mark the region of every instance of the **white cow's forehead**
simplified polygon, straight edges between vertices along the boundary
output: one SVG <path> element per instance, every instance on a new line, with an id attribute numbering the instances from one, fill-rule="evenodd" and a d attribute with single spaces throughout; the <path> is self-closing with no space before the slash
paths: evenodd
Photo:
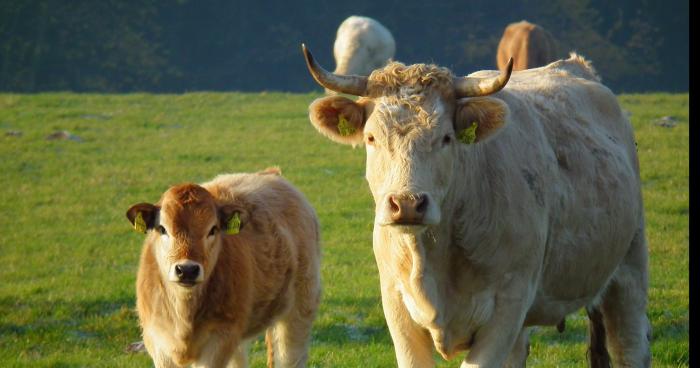
<path id="1" fill-rule="evenodd" d="M 426 97 L 422 95 L 413 95 L 408 98 L 400 98 L 396 96 L 384 96 L 375 100 L 375 112 L 377 121 L 383 123 L 389 128 L 396 125 L 400 126 L 404 126 L 408 124 L 414 124 L 428 129 L 437 127 L 446 110 L 444 101 L 437 97 Z"/>

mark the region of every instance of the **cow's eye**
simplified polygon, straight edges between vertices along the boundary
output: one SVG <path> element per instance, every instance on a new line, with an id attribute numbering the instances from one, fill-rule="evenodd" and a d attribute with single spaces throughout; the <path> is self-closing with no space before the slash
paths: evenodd
<path id="1" fill-rule="evenodd" d="M 165 228 L 161 225 L 160 224 L 157 228 L 158 232 L 162 235 L 167 235 L 167 232 Z"/>
<path id="2" fill-rule="evenodd" d="M 371 134 L 369 134 L 366 139 L 367 140 L 367 144 L 369 145 L 373 145 L 375 141 L 375 139 L 373 135 Z"/>
<path id="3" fill-rule="evenodd" d="M 210 231 L 209 230 L 208 236 L 212 236 L 216 234 L 218 232 L 218 228 L 217 226 L 213 226 Z"/>
<path id="4" fill-rule="evenodd" d="M 442 141 L 443 146 L 444 145 L 447 145 L 451 143 L 451 137 L 449 135 L 445 135 Z"/>

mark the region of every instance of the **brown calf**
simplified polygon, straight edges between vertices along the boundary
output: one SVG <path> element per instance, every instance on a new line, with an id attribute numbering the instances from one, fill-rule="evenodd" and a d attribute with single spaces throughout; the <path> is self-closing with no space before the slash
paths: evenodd
<path id="1" fill-rule="evenodd" d="M 268 169 L 259 173 L 221 175 L 203 185 L 183 184 L 168 189 L 157 204 L 139 203 L 128 209 L 127 216 L 136 229 L 147 234 L 142 251 L 137 281 L 137 308 L 145 345 L 157 368 L 189 365 L 221 367 L 231 364 L 237 367 L 247 367 L 247 343 L 265 329 L 268 346 L 268 366 L 289 367 L 306 366 L 311 326 L 320 300 L 319 247 L 319 228 L 316 213 L 301 193 L 280 176 L 278 169 Z"/>

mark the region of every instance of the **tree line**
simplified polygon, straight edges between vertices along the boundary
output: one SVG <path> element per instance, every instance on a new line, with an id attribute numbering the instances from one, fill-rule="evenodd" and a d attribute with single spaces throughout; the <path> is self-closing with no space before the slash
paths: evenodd
<path id="1" fill-rule="evenodd" d="M 498 42 L 507 24 L 525 19 L 542 26 L 553 34 L 563 50 L 574 50 L 591 60 L 605 83 L 615 92 L 688 91 L 689 61 L 688 0 L 653 1 L 649 0 L 527 0 L 427 2 L 423 0 L 354 0 L 350 2 L 311 1 L 139 0 L 3 0 L 0 9 L 0 91 L 28 92 L 55 91 L 128 92 L 132 91 L 179 92 L 202 90 L 278 91 L 305 92 L 318 88 L 307 73 L 300 50 L 300 43 L 305 42 L 327 69 L 334 69 L 332 47 L 338 25 L 349 15 L 365 15 L 377 19 L 393 32 L 397 46 L 396 59 L 405 63 L 430 62 L 449 67 L 458 75 L 484 69 L 494 69 Z"/>

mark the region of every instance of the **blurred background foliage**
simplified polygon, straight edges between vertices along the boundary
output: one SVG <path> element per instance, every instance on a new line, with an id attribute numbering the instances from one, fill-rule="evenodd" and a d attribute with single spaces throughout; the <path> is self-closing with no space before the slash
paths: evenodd
<path id="1" fill-rule="evenodd" d="M 391 30 L 397 42 L 396 59 L 406 63 L 431 62 L 449 67 L 457 74 L 467 74 L 479 69 L 495 69 L 495 58 L 498 42 L 507 24 L 524 19 L 543 26 L 557 38 L 563 58 L 573 49 L 591 60 L 606 84 L 615 92 L 689 91 L 689 5 L 687 0 L 526 0 L 429 2 L 422 0 L 357 0 L 342 2 L 327 1 L 123 0 L 0 0 L 0 91 L 28 92 L 57 91 L 128 92 L 132 91 L 177 92 L 200 90 L 224 91 L 229 90 L 249 91 L 272 90 L 298 92 L 318 89 L 306 71 L 299 45 L 304 41 L 327 69 L 333 70 L 332 46 L 338 25 L 349 15 L 365 15 L 377 19 Z"/>

